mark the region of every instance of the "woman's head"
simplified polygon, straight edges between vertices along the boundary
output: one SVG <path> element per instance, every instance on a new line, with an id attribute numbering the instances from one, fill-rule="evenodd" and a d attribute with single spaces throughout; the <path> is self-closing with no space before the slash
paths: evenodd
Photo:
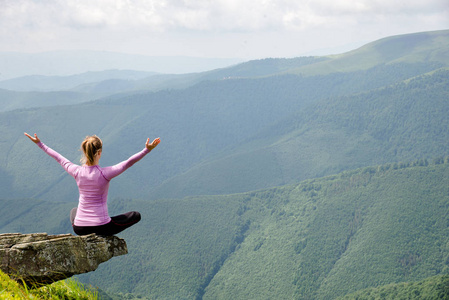
<path id="1" fill-rule="evenodd" d="M 100 138 L 95 135 L 91 136 L 87 136 L 81 144 L 81 150 L 83 151 L 84 155 L 82 159 L 81 160 L 82 163 L 91 166 L 95 164 L 96 158 L 99 155 L 101 155 L 102 147 L 102 142 Z"/>

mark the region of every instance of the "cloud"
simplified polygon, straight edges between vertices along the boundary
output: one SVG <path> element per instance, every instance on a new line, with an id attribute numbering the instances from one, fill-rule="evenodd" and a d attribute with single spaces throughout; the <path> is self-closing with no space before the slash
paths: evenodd
<path id="1" fill-rule="evenodd" d="M 272 0 L 93 0 L 89 1 L 73 0 L 0 0 L 0 51 L 18 51 L 35 52 L 62 49 L 83 49 L 115 51 L 154 55 L 179 55 L 225 57 L 243 56 L 248 57 L 290 56 L 316 49 L 372 40 L 391 35 L 449 28 L 449 7 L 446 0 Z"/>
<path id="2" fill-rule="evenodd" d="M 133 28 L 145 28 L 150 31 L 190 30 L 203 31 L 241 31 L 245 32 L 265 30 L 302 30 L 346 18 L 358 19 L 367 16 L 375 17 L 398 14 L 402 15 L 412 14 L 436 13 L 448 10 L 447 0 L 412 0 L 408 1 L 372 0 L 262 0 L 114 0 L 79 1 L 75 0 L 3 0 L 0 12 L 0 24 L 4 27 L 32 28 L 36 30 L 40 28 L 45 29 L 57 26 L 76 29 L 89 28 L 114 28 L 118 27 Z"/>

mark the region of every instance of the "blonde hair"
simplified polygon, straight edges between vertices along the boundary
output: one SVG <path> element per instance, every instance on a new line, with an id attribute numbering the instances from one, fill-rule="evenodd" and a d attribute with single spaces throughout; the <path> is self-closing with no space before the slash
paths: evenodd
<path id="1" fill-rule="evenodd" d="M 81 144 L 81 150 L 83 151 L 84 155 L 81 159 L 81 163 L 90 166 L 94 165 L 95 161 L 95 155 L 97 155 L 102 149 L 102 142 L 100 138 L 95 135 L 91 135 L 93 136 L 86 136 L 86 137 Z"/>

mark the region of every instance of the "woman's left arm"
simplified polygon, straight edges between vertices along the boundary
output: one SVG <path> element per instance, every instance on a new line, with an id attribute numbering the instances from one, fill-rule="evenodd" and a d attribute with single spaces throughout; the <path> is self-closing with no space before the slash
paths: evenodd
<path id="1" fill-rule="evenodd" d="M 40 140 L 35 132 L 34 137 L 26 133 L 23 133 L 32 141 L 46 153 L 57 161 L 72 177 L 76 177 L 76 173 L 78 168 L 78 166 L 74 164 L 67 159 L 63 156 L 54 150 L 50 148 L 40 141 Z"/>
<path id="2" fill-rule="evenodd" d="M 24 134 L 32 141 L 36 144 L 38 144 L 40 141 L 39 137 L 38 139 L 36 132 L 34 135 L 34 137 L 33 137 L 27 133 L 25 132 Z"/>

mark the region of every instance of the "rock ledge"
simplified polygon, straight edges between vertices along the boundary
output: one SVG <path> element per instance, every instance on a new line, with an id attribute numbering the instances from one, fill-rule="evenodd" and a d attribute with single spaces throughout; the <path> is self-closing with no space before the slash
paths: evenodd
<path id="1" fill-rule="evenodd" d="M 14 279 L 29 285 L 37 285 L 46 284 L 67 278 L 77 274 L 85 273 L 96 270 L 99 264 L 106 261 L 115 256 L 123 255 L 128 253 L 126 242 L 122 239 L 115 236 L 100 236 L 93 234 L 82 236 L 75 236 L 71 234 L 53 235 L 47 235 L 47 233 L 22 234 L 18 233 L 9 233 L 7 234 L 0 234 L 0 269 Z"/>

